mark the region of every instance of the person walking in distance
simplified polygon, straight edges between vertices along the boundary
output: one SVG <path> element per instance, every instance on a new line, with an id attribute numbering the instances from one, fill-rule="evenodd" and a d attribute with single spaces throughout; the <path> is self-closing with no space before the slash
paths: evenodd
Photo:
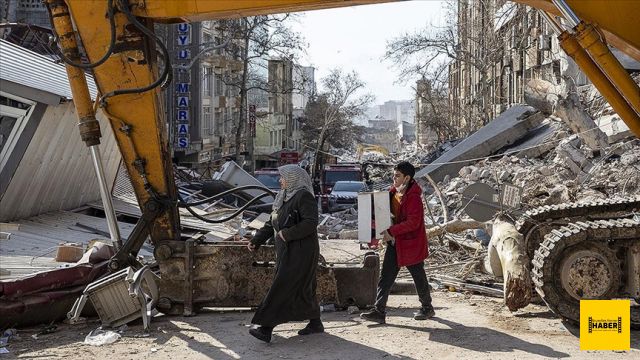
<path id="1" fill-rule="evenodd" d="M 316 277 L 319 254 L 319 244 L 317 232 L 318 220 L 318 208 L 313 193 L 312 183 L 307 171 L 296 165 L 284 165 L 279 168 L 281 189 L 274 201 L 271 217 L 249 242 L 248 247 L 250 251 L 254 251 L 272 237 L 275 237 L 276 262 L 274 280 L 266 296 L 259 306 L 251 322 L 260 326 L 249 330 L 250 334 L 260 340 L 270 343 L 273 329 L 277 325 L 292 321 L 310 320 L 306 327 L 297 332 L 301 335 L 325 332 L 320 317 L 320 309 L 316 296 L 317 281 Z"/>
<path id="2" fill-rule="evenodd" d="M 393 225 L 386 230 L 382 232 L 383 240 L 387 245 L 384 257 L 381 274 L 377 288 L 376 301 L 373 309 L 360 315 L 363 319 L 382 324 L 386 323 L 386 306 L 389 294 L 401 267 L 406 267 L 410 273 L 414 281 L 421 307 L 414 315 L 414 320 L 424 320 L 436 316 L 429 291 L 429 286 L 424 267 L 424 261 L 428 255 L 428 243 L 424 221 L 424 213 L 421 195 L 422 191 L 419 185 L 414 179 L 415 167 L 407 162 L 401 162 L 394 167 L 393 184 L 390 190 L 391 204 L 391 210 L 393 217 Z"/>

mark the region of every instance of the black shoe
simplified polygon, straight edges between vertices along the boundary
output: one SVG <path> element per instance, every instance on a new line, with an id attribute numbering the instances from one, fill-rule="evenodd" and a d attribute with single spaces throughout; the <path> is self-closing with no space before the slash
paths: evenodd
<path id="1" fill-rule="evenodd" d="M 317 320 L 319 321 L 310 321 L 306 326 L 306 327 L 298 331 L 298 335 L 307 335 L 315 333 L 323 333 L 324 331 L 324 327 L 321 321 Z"/>
<path id="2" fill-rule="evenodd" d="M 371 310 L 367 312 L 361 313 L 360 316 L 362 319 L 378 323 L 379 324 L 385 324 L 386 322 L 386 317 L 385 313 L 383 313 L 374 308 L 374 309 Z"/>
<path id="3" fill-rule="evenodd" d="M 430 308 L 421 308 L 418 312 L 414 313 L 414 320 L 426 320 L 435 316 L 435 311 L 433 307 L 428 307 Z"/>
<path id="4" fill-rule="evenodd" d="M 272 328 L 268 328 L 261 326 L 260 327 L 249 329 L 249 334 L 262 341 L 269 343 L 271 339 L 272 332 Z"/>

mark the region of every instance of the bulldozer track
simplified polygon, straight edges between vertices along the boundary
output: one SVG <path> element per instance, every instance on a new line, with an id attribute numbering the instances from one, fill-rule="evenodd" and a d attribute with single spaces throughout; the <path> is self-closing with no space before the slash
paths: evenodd
<path id="1" fill-rule="evenodd" d="M 517 229 L 524 237 L 524 241 L 529 258 L 533 259 L 535 255 L 535 251 L 544 240 L 545 235 L 561 227 L 577 221 L 589 221 L 602 220 L 625 217 L 630 215 L 635 211 L 640 211 L 640 196 L 636 196 L 622 199 L 608 199 L 582 203 L 568 203 L 542 206 L 528 211 L 519 219 L 516 225 Z"/>
<path id="2" fill-rule="evenodd" d="M 580 322 L 580 304 L 579 299 L 583 297 L 605 299 L 625 296 L 624 254 L 628 248 L 640 241 L 640 221 L 630 218 L 575 221 L 551 230 L 537 249 L 532 260 L 532 279 L 539 294 L 550 309 L 555 313 L 573 322 Z M 627 202 L 608 202 L 596 206 L 603 206 L 595 215 L 600 216 L 610 212 L 628 211 L 639 202 L 637 198 Z M 563 213 L 564 217 L 588 217 L 595 213 L 589 212 L 594 206 L 562 206 L 551 212 L 555 214 Z M 631 308 L 631 327 L 636 328 L 640 327 L 640 308 L 636 305 Z M 567 269 L 585 259 L 590 259 L 591 263 L 581 265 L 580 274 L 571 279 Z M 570 289 L 575 290 L 573 295 L 567 288 L 567 284 L 571 284 Z M 572 255 L 575 263 L 570 261 Z M 541 217 L 545 212 L 539 212 Z M 583 272 L 589 273 L 583 277 Z"/>

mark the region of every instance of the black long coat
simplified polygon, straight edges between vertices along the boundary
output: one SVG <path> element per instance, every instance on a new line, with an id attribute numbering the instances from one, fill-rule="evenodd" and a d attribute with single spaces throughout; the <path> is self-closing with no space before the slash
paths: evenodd
<path id="1" fill-rule="evenodd" d="M 319 253 L 319 245 L 317 232 L 318 218 L 318 209 L 314 196 L 308 191 L 300 190 L 292 198 L 285 202 L 277 212 L 277 217 L 270 220 L 256 233 L 251 242 L 258 246 L 263 244 L 276 233 L 281 230 L 286 243 L 277 235 L 275 240 L 276 258 L 276 270 L 273 282 L 266 296 L 258 308 L 252 320 L 254 324 L 271 327 L 290 321 L 299 321 L 320 318 L 320 310 L 316 295 L 316 276 Z"/>

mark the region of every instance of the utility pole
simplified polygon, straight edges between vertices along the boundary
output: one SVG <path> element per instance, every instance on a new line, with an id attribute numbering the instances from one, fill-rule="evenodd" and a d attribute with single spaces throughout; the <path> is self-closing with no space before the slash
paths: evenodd
<path id="1" fill-rule="evenodd" d="M 253 174 L 255 170 L 254 144 L 256 133 L 256 105 L 251 103 L 248 107 L 247 145 L 247 149 L 249 160 L 249 169 L 251 174 Z"/>

